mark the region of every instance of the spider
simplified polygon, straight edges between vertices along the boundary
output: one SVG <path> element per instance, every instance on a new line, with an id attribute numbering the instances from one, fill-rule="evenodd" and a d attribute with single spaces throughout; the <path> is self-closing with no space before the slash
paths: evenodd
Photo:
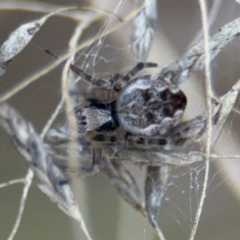
<path id="1" fill-rule="evenodd" d="M 84 102 L 76 107 L 75 111 L 79 127 L 79 133 L 85 135 L 91 142 L 99 144 L 93 144 L 92 165 L 87 168 L 82 167 L 80 171 L 80 176 L 93 175 L 100 171 L 111 159 L 120 154 L 122 149 L 145 149 L 148 151 L 156 151 L 176 149 L 185 145 L 190 142 L 198 140 L 204 133 L 207 119 L 205 115 L 201 115 L 187 122 L 180 123 L 183 114 L 187 104 L 187 99 L 184 93 L 179 89 L 178 85 L 172 83 L 158 74 L 141 76 L 133 78 L 138 72 L 145 68 L 156 67 L 157 63 L 148 62 L 144 63 L 140 62 L 125 75 L 117 74 L 113 75 L 108 81 L 101 79 L 96 79 L 75 65 L 71 64 L 69 69 L 92 85 L 91 90 L 77 93 L 80 97 L 84 98 Z M 50 50 L 45 51 L 55 59 L 59 57 Z M 70 91 L 71 96 L 77 92 Z M 94 154 L 99 151 L 103 154 Z"/>

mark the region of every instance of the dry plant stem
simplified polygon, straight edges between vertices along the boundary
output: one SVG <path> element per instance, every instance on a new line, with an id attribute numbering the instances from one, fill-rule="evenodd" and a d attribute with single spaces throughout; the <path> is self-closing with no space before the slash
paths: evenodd
<path id="1" fill-rule="evenodd" d="M 70 58 L 66 63 L 63 69 L 62 82 L 62 92 L 66 108 L 66 112 L 68 112 L 68 116 L 67 114 L 69 127 L 70 132 L 70 136 L 68 145 L 67 150 L 68 148 L 68 155 L 70 159 L 75 159 L 76 157 L 72 150 L 70 149 L 77 149 L 78 147 L 78 141 L 76 141 L 78 137 L 78 130 L 77 132 L 78 127 L 77 120 L 75 116 L 74 109 L 72 102 L 72 100 L 69 95 L 68 92 L 67 75 L 70 64 Z"/>
<path id="2" fill-rule="evenodd" d="M 211 26 L 212 26 L 216 19 L 219 12 L 220 8 L 222 4 L 222 0 L 214 0 L 208 17 L 208 22 L 209 30 Z M 196 35 L 192 41 L 191 40 L 190 47 L 193 43 L 194 44 L 201 40 L 203 36 L 203 30 L 201 29 Z"/>
<path id="3" fill-rule="evenodd" d="M 7 240 L 12 240 L 16 234 L 20 224 L 25 206 L 26 201 L 29 188 L 30 188 L 33 177 L 33 172 L 29 167 L 28 173 L 25 178 L 12 180 L 5 183 L 0 184 L 0 188 L 7 187 L 11 185 L 19 183 L 23 183 L 25 184 L 22 195 L 19 208 L 18 214 L 11 232 Z"/>
<path id="4" fill-rule="evenodd" d="M 69 122 L 68 120 L 69 125 L 69 129 L 77 129 L 77 121 L 75 117 L 74 109 L 72 105 L 71 99 L 68 93 L 67 79 L 67 75 L 70 63 L 70 58 L 66 63 L 63 69 L 62 80 L 62 91 L 63 97 L 65 101 L 66 107 L 66 111 L 68 112 L 68 116 Z M 78 141 L 75 140 L 78 138 L 77 131 L 70 131 L 70 137 L 68 147 L 68 155 L 70 159 L 74 159 L 76 157 L 72 150 L 70 149 L 74 148 L 77 149 L 78 147 Z M 84 221 L 81 216 L 80 210 L 78 209 L 77 208 L 78 218 L 79 218 L 78 221 L 80 227 L 84 232 L 87 238 L 90 240 L 92 239 L 89 234 Z"/>
<path id="5" fill-rule="evenodd" d="M 64 103 L 64 100 L 63 97 L 55 110 L 51 116 L 50 119 L 49 118 L 43 129 L 40 136 L 41 136 L 42 139 L 44 139 L 52 124 L 57 117 L 59 113 L 63 107 Z"/>
<path id="6" fill-rule="evenodd" d="M 50 64 L 48 64 L 36 73 L 35 73 L 24 79 L 18 84 L 8 91 L 0 96 L 0 102 L 1 102 L 5 101 L 13 96 L 20 91 L 41 77 L 48 73 L 53 69 L 56 67 L 73 54 L 72 52 L 64 55 L 57 60 Z M 116 24 L 115 27 L 114 27 L 95 37 L 78 46 L 77 45 L 76 52 L 91 44 L 101 38 L 117 30 L 125 25 L 132 19 L 141 11 L 144 6 L 144 3 L 142 6 L 130 14 L 125 18 L 123 22 Z"/>
<path id="7" fill-rule="evenodd" d="M 201 162 L 205 160 L 206 159 L 206 155 L 201 152 L 192 152 L 192 151 L 189 153 L 185 153 L 175 152 L 169 153 L 167 156 L 167 153 L 161 155 L 162 159 L 160 160 L 155 159 L 150 161 L 147 159 L 145 160 L 141 159 L 133 161 L 130 159 L 115 159 L 113 160 L 114 162 L 131 163 L 142 166 L 142 165 L 147 166 L 162 166 L 163 164 L 167 164 L 173 167 L 184 166 L 188 166 L 192 164 L 192 163 Z M 225 155 L 211 154 L 209 159 L 240 159 L 240 155 Z"/>
<path id="8" fill-rule="evenodd" d="M 57 110 L 60 109 L 62 104 L 65 103 L 66 111 L 67 112 L 69 113 L 65 116 L 67 116 L 70 132 L 70 141 L 68 145 L 68 156 L 72 159 L 76 158 L 76 156 L 73 151 L 70 150 L 73 148 L 77 149 L 78 147 L 78 141 L 75 140 L 78 138 L 78 130 L 77 119 L 76 119 L 72 100 L 69 95 L 69 90 L 73 84 L 74 80 L 73 76 L 70 71 L 69 73 L 68 71 L 71 60 L 73 63 L 74 59 L 74 53 L 71 58 L 67 61 L 66 65 L 63 70 L 62 81 L 62 93 L 63 97 L 56 110 L 55 113 L 59 112 Z M 94 14 L 96 13 L 92 13 L 87 16 L 82 23 L 79 22 L 75 29 L 75 30 L 69 42 L 69 48 L 70 52 L 75 52 L 75 49 L 77 45 L 77 43 L 83 32 L 91 23 L 99 17 L 99 15 Z M 81 215 L 80 210 L 78 210 L 79 215 L 79 219 L 78 221 L 80 229 L 83 229 L 88 239 L 92 239 L 91 238 L 85 225 L 85 223 Z M 78 152 L 78 158 L 80 157 Z"/>
<path id="9" fill-rule="evenodd" d="M 202 24 L 204 32 L 204 41 L 205 59 L 204 63 L 205 67 L 205 81 L 206 99 L 207 103 L 208 119 L 206 129 L 207 127 L 207 136 L 206 149 L 205 170 L 205 174 L 204 179 L 201 196 L 200 199 L 195 217 L 194 222 L 190 236 L 189 240 L 194 240 L 202 211 L 204 202 L 206 196 L 206 192 L 208 183 L 209 170 L 210 166 L 210 157 L 212 129 L 212 111 L 211 98 L 212 94 L 211 85 L 211 74 L 210 63 L 211 59 L 210 55 L 209 38 L 208 24 L 207 17 L 207 9 L 205 0 L 200 0 L 199 2 L 200 4 L 202 20 Z"/>
<path id="10" fill-rule="evenodd" d="M 83 10 L 87 10 L 92 11 L 99 13 L 101 13 L 101 14 L 109 17 L 114 18 L 119 21 L 122 22 L 123 20 L 122 18 L 115 13 L 113 13 L 107 10 L 101 10 L 96 8 L 90 7 L 82 7 Z"/>
<path id="11" fill-rule="evenodd" d="M 79 39 L 82 35 L 85 29 L 86 29 L 90 26 L 92 22 L 96 21 L 97 19 L 101 17 L 101 15 L 97 13 L 93 12 L 89 12 L 87 15 L 86 13 L 84 18 L 80 23 L 80 19 L 79 18 L 78 23 L 76 27 L 69 43 L 69 47 L 72 52 L 75 53 L 76 51 L 77 44 Z M 73 55 L 74 57 L 74 54 Z"/>
<path id="12" fill-rule="evenodd" d="M 31 185 L 34 174 L 33 170 L 30 168 L 29 167 L 28 172 L 24 180 L 25 186 L 24 186 L 22 195 L 19 207 L 19 209 L 17 217 L 15 221 L 15 223 L 11 232 L 7 240 L 12 240 L 15 236 L 19 227 L 25 207 L 25 205 L 27 198 L 29 189 Z"/>
<path id="13" fill-rule="evenodd" d="M 50 13 L 55 12 L 60 8 L 64 8 L 64 6 L 55 5 L 51 4 L 44 3 L 24 2 L 15 2 L 5 1 L 1 1 L 0 4 L 0 10 L 12 10 L 17 11 L 15 10 L 20 10 L 28 12 L 32 12 L 43 13 L 41 12 Z M 80 18 L 84 18 L 86 13 L 86 12 L 78 10 L 73 10 L 75 11 L 69 11 L 61 12 L 57 13 L 58 16 L 65 17 L 75 20 L 79 21 Z"/>
<path id="14" fill-rule="evenodd" d="M 8 181 L 4 183 L 0 183 L 0 188 L 8 187 L 9 186 L 20 183 L 24 183 L 25 182 L 25 178 L 19 178 L 21 179 L 16 179 Z"/>

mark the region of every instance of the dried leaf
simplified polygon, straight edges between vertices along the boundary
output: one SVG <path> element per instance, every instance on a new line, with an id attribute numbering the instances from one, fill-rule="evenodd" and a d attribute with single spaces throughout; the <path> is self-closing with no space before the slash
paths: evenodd
<path id="1" fill-rule="evenodd" d="M 142 193 L 141 192 L 134 179 L 130 172 L 126 169 L 124 165 L 120 163 L 115 163 L 109 162 L 103 170 L 103 171 L 108 177 L 110 181 L 115 187 L 122 198 L 129 204 L 138 211 L 139 211 L 145 216 L 146 216 L 145 205 L 145 201 Z"/>
<path id="2" fill-rule="evenodd" d="M 33 21 L 23 24 L 11 33 L 7 40 L 2 44 L 0 51 L 0 77 L 4 74 L 6 69 L 10 62 L 12 62 L 13 58 L 21 52 L 27 45 L 38 31 L 48 18 L 60 11 L 66 10 L 71 8 L 63 8 L 56 12 L 51 13 L 37 20 Z"/>
<path id="3" fill-rule="evenodd" d="M 163 198 L 170 173 L 170 168 L 169 166 L 165 166 L 157 167 L 149 166 L 147 169 L 147 176 L 145 186 L 146 209 L 146 210 L 148 214 L 148 218 L 150 223 L 156 230 L 160 238 L 160 239 L 164 239 L 164 237 L 162 232 L 158 224 L 157 220 L 158 214 Z"/>
<path id="4" fill-rule="evenodd" d="M 39 181 L 38 186 L 60 209 L 80 223 L 82 228 L 89 239 L 91 239 L 87 231 L 83 221 L 76 201 L 71 187 L 68 183 L 62 185 L 58 184 L 66 179 L 65 178 L 59 168 L 54 165 L 50 157 L 49 157 L 47 149 L 41 138 L 35 131 L 33 127 L 30 122 L 26 121 L 20 114 L 9 105 L 5 103 L 0 103 L 0 124 L 7 133 L 12 137 L 14 144 L 21 155 L 24 157 L 25 163 L 30 166 L 38 178 Z"/>
<path id="5" fill-rule="evenodd" d="M 202 41 L 194 46 L 188 51 L 178 60 L 169 65 L 162 70 L 160 74 L 160 77 L 170 81 L 175 84 L 181 83 L 188 79 L 190 75 L 193 71 L 197 71 L 203 69 L 204 65 L 205 53 L 204 42 Z M 214 36 L 209 39 L 209 45 L 210 55 L 211 59 L 214 59 L 219 52 L 226 46 L 226 44 L 233 40 L 234 38 L 239 36 L 240 32 L 240 18 L 227 24 L 218 31 Z"/>
<path id="6" fill-rule="evenodd" d="M 157 1 L 155 0 L 145 0 L 145 8 L 139 12 L 135 19 L 134 24 L 134 28 L 132 36 L 131 34 L 131 39 L 129 44 L 131 48 L 136 48 L 137 55 L 138 61 L 143 62 L 147 60 L 152 44 L 154 35 L 157 25 Z"/>

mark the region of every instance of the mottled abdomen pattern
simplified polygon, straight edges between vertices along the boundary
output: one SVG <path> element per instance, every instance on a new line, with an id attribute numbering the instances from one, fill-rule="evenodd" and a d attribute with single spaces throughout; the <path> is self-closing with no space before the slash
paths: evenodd
<path id="1" fill-rule="evenodd" d="M 117 100 L 116 108 L 118 115 L 119 122 L 129 133 L 137 135 L 147 136 L 164 135 L 173 127 L 179 123 L 187 103 L 187 99 L 184 93 L 175 85 L 171 84 L 163 79 L 159 79 L 156 75 L 147 75 L 147 76 L 136 78 L 122 90 Z"/>

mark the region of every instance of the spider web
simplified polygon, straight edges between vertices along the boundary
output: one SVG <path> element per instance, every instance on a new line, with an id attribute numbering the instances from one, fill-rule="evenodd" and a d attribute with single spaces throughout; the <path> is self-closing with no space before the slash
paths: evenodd
<path id="1" fill-rule="evenodd" d="M 170 179 L 165 191 L 164 200 L 160 210 L 159 219 L 160 225 L 165 233 L 167 230 L 167 236 L 171 236 L 169 228 L 174 228 L 175 233 L 180 234 L 178 239 L 187 239 L 193 225 L 194 217 L 200 197 L 204 173 L 205 169 L 203 164 L 199 163 L 189 166 L 172 170 Z M 119 39 L 116 31 L 106 37 L 100 39 L 79 52 L 76 59 L 76 64 L 93 76 L 108 79 L 111 74 L 118 72 L 124 72 L 132 67 L 136 62 L 136 58 L 127 45 L 130 38 L 131 31 L 124 27 L 124 30 L 120 30 L 119 34 L 125 36 Z M 90 193 L 85 205 L 91 205 L 92 210 L 87 209 L 89 216 L 93 215 L 99 220 L 90 220 L 88 225 L 93 225 L 95 229 L 91 231 L 104 239 L 109 239 L 106 237 L 104 238 L 102 231 L 115 225 L 118 217 L 111 223 L 110 211 L 106 207 L 102 211 L 96 210 L 103 205 L 103 201 L 113 203 L 109 199 L 113 192 L 109 183 L 97 176 L 92 179 L 88 185 Z M 117 231 L 125 231 L 124 239 L 130 235 L 129 230 L 126 226 L 128 223 L 128 217 L 138 225 L 138 229 L 141 234 L 138 238 L 136 233 L 132 239 L 150 239 L 148 232 L 151 231 L 146 222 L 143 223 L 142 217 L 135 213 L 130 217 L 128 213 L 130 206 L 125 206 L 120 200 L 120 205 L 116 206 L 115 212 L 119 207 L 123 211 L 122 215 L 123 222 L 118 224 L 123 228 Z M 221 189 L 221 184 L 228 180 L 229 174 L 223 180 L 219 178 L 220 172 L 225 170 L 221 166 L 220 169 L 216 170 L 211 166 L 212 171 L 216 171 L 216 174 L 211 172 L 207 197 L 216 191 L 216 188 Z M 99 36 L 112 27 L 117 21 L 115 16 L 111 16 L 101 22 L 96 24 L 95 27 L 94 35 Z M 126 15 L 125 1 L 121 1 L 120 3 L 115 5 L 111 11 L 115 14 L 122 16 Z M 237 127 L 230 122 L 230 132 L 227 136 L 232 145 L 235 144 L 232 133 Z M 138 172 L 134 175 L 137 179 L 140 177 L 140 185 L 142 185 L 144 175 Z M 110 220 L 106 220 L 106 224 L 100 224 L 104 215 L 108 214 Z M 103 200 L 98 196 L 106 194 L 107 198 Z M 210 225 L 219 219 L 210 219 Z M 161 46 L 158 50 L 161 53 L 165 51 Z M 233 43 L 234 49 L 240 45 L 237 43 Z M 98 201 L 90 200 L 96 196 Z M 41 48 L 45 48 L 44 44 L 40 44 Z M 223 189 L 226 195 L 230 193 Z M 217 71 L 223 72 L 219 67 Z M 110 188 L 111 192 L 104 190 Z M 235 58 L 235 64 L 239 58 Z M 231 74 L 223 74 L 228 77 Z M 216 208 L 212 202 L 212 208 Z M 167 239 L 175 239 L 175 238 L 167 237 Z M 118 201 L 116 195 L 114 200 Z M 153 61 L 153 57 L 148 59 Z M 236 118 L 232 116 L 232 121 Z M 33 95 L 38 94 L 35 91 Z M 124 211 L 122 205 L 124 205 L 125 209 Z M 97 183 L 100 178 L 101 182 Z M 235 82 L 236 77 L 233 77 Z M 124 212 L 126 216 L 124 219 Z M 229 150 L 227 153 L 230 154 Z"/>

